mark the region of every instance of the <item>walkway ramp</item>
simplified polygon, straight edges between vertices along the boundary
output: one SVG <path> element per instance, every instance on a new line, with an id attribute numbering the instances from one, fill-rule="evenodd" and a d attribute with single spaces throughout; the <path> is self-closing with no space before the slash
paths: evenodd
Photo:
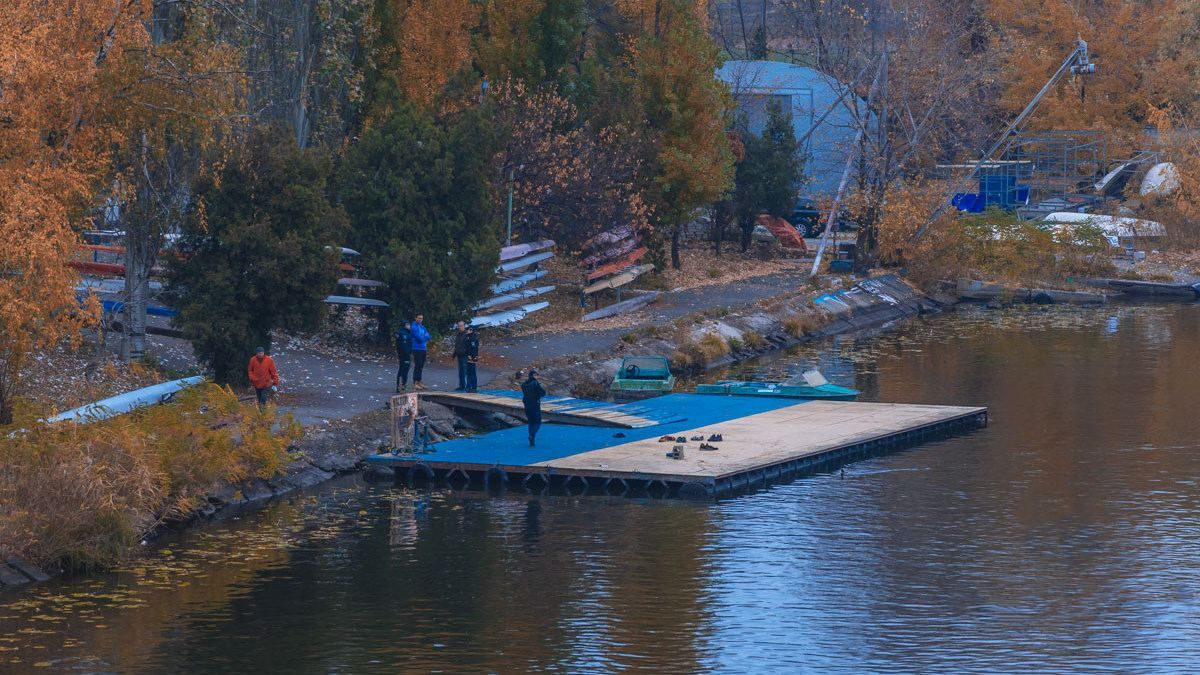
<path id="1" fill-rule="evenodd" d="M 543 421 L 549 423 L 631 429 L 648 427 L 662 424 L 668 420 L 646 408 L 573 398 L 547 396 L 542 403 Z M 480 392 L 420 392 L 421 399 L 453 408 L 502 413 L 524 419 L 524 409 L 519 393 L 507 390 L 488 390 Z"/>

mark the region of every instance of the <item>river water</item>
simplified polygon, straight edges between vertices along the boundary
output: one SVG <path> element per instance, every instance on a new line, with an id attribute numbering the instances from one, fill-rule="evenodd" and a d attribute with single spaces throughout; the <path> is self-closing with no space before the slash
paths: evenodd
<path id="1" fill-rule="evenodd" d="M 120 571 L 47 584 L 0 598 L 0 672 L 178 672 L 603 672 L 627 669 L 740 672 L 983 672 L 1107 670 L 1118 672 L 1187 672 L 1200 664 L 1200 485 L 1200 304 L 970 310 L 908 322 L 879 334 L 816 344 L 739 370 L 780 373 L 817 362 L 832 380 L 862 388 L 865 400 L 988 405 L 989 428 L 722 501 L 692 502 L 593 497 L 505 497 L 363 485 L 357 478 L 184 533 Z"/>

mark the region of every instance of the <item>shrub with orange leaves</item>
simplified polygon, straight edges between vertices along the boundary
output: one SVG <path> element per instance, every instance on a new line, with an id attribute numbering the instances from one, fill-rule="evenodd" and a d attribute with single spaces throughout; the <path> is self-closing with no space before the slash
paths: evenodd
<path id="1" fill-rule="evenodd" d="M 74 567 L 106 566 L 126 558 L 143 537 L 162 522 L 181 517 L 200 504 L 204 494 L 222 483 L 271 476 L 285 466 L 288 444 L 299 435 L 299 427 L 286 417 L 276 431 L 274 410 L 259 411 L 253 404 L 241 405 L 232 391 L 209 383 L 180 393 L 172 403 L 150 407 L 105 421 L 82 425 L 67 423 L 48 425 L 38 422 L 34 410 L 23 410 L 22 426 L 29 428 L 0 439 L 0 526 L 0 558 L 17 555 L 43 565 L 63 561 Z"/>

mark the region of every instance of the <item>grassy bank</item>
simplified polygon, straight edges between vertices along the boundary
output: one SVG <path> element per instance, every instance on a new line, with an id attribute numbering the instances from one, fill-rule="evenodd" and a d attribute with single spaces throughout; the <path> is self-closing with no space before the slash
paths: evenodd
<path id="1" fill-rule="evenodd" d="M 109 566 L 128 557 L 146 534 L 165 521 L 184 516 L 199 504 L 205 493 L 221 483 L 274 475 L 288 460 L 287 445 L 299 435 L 299 429 L 288 420 L 277 426 L 273 410 L 260 412 L 253 404 L 241 404 L 232 390 L 207 384 L 180 393 L 171 404 L 150 407 L 103 422 L 85 425 L 63 424 L 48 426 L 37 421 L 43 412 L 28 404 L 21 407 L 19 420 L 0 439 L 0 558 L 18 556 L 45 567 L 83 568 Z"/>

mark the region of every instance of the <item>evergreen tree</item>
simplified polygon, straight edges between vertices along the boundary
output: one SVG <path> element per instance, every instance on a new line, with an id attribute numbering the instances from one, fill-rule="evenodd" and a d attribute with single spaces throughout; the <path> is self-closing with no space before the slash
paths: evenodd
<path id="1" fill-rule="evenodd" d="M 348 150 L 339 174 L 339 198 L 349 214 L 351 224 L 350 245 L 360 251 L 371 276 L 388 284 L 382 296 L 391 304 L 395 323 L 421 312 L 432 330 L 438 330 L 463 317 L 466 310 L 485 293 L 493 278 L 499 247 L 499 225 L 489 218 L 489 167 L 497 145 L 481 110 L 463 111 L 451 125 L 439 125 L 428 113 L 404 103 L 385 121 L 367 131 L 359 142 Z"/>
<path id="2" fill-rule="evenodd" d="M 270 347 L 272 329 L 309 330 L 317 328 L 324 311 L 323 299 L 337 284 L 337 255 L 330 246 L 338 244 L 344 230 L 345 214 L 330 203 L 327 192 L 331 161 L 317 149 L 300 150 L 293 134 L 279 127 L 255 131 L 215 181 L 211 178 L 197 187 L 199 207 L 187 225 L 171 274 L 170 293 L 180 315 L 176 319 L 200 359 L 220 383 L 244 384 L 246 380 L 246 362 L 256 346 Z"/>
<path id="3" fill-rule="evenodd" d="M 797 189 L 802 177 L 802 167 L 791 115 L 783 111 L 780 103 L 772 101 L 768 106 L 768 119 L 761 136 L 750 134 L 743 127 L 744 160 L 736 166 L 735 195 L 737 216 L 742 233 L 741 243 L 743 252 L 748 248 L 756 218 L 762 211 L 776 217 L 788 217 L 795 208 Z"/>

